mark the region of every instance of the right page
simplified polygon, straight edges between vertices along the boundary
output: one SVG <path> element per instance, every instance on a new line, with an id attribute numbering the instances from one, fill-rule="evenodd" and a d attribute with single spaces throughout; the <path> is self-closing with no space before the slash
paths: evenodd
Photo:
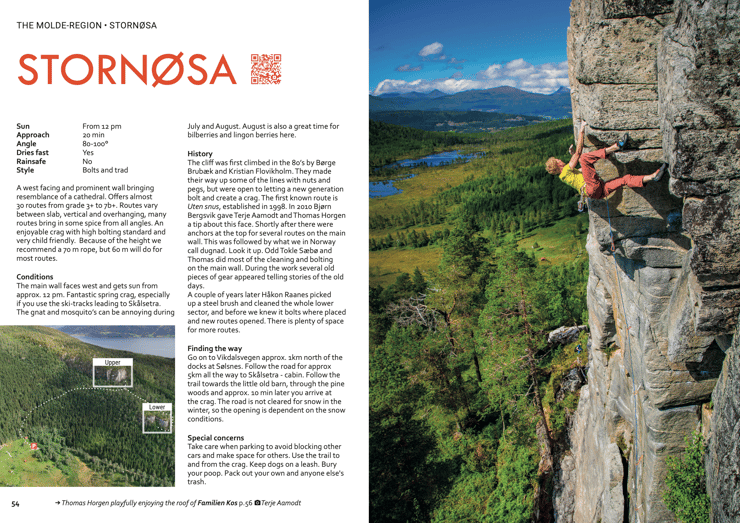
<path id="1" fill-rule="evenodd" d="M 370 186 L 369 227 L 370 291 L 370 521 L 736 521 L 740 513 L 736 491 L 740 384 L 736 334 L 740 304 L 738 141 L 737 39 L 740 34 L 740 7 L 737 2 L 576 0 L 569 2 L 469 2 L 446 4 L 370 2 Z"/>

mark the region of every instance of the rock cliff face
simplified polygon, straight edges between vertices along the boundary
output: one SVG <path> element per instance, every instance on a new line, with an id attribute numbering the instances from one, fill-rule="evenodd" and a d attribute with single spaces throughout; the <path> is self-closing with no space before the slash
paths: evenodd
<path id="1" fill-rule="evenodd" d="M 109 368 L 103 367 L 97 367 L 95 370 L 96 373 L 95 378 L 103 383 L 113 383 L 120 384 L 118 383 L 129 384 L 131 382 L 128 371 L 126 367 Z"/>
<path id="2" fill-rule="evenodd" d="M 639 189 L 620 189 L 608 199 L 590 201 L 588 250 L 590 258 L 588 297 L 592 348 L 587 387 L 583 387 L 572 435 L 575 466 L 573 522 L 653 522 L 676 521 L 662 501 L 666 457 L 683 453 L 685 436 L 700 428 L 703 407 L 717 386 L 707 467 L 715 521 L 738 521 L 740 506 L 738 487 L 740 423 L 740 363 L 730 347 L 740 308 L 740 0 L 572 0 L 568 52 L 574 123 L 588 121 L 587 144 L 591 150 L 608 146 L 627 130 L 631 138 L 627 149 L 597 163 L 597 171 L 604 180 L 625 174 L 651 174 L 666 160 L 670 176 Z"/>
<path id="3" fill-rule="evenodd" d="M 728 350 L 723 370 L 713 394 L 714 412 L 711 419 L 709 452 L 706 460 L 707 486 L 712 498 L 712 510 L 715 522 L 727 523 L 740 521 L 740 327 L 735 334 L 732 347 Z"/>

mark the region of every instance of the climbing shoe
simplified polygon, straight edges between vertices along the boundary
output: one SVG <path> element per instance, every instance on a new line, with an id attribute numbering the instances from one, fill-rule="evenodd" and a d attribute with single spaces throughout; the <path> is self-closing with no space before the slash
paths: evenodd
<path id="1" fill-rule="evenodd" d="M 618 141 L 617 143 L 619 150 L 623 150 L 625 147 L 629 138 L 629 134 L 625 133 Z"/>
<path id="2" fill-rule="evenodd" d="M 667 163 L 663 163 L 657 173 L 654 179 L 652 180 L 655 182 L 659 182 L 661 179 L 668 166 L 668 164 Z"/>

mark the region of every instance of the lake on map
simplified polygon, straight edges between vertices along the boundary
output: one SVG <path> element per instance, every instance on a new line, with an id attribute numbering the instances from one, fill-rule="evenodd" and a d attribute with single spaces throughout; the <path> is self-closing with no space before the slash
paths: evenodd
<path id="1" fill-rule="evenodd" d="M 122 350 L 142 354 L 154 355 L 169 358 L 175 358 L 175 338 L 93 338 L 87 337 L 73 336 L 81 341 L 101 347 L 118 350 Z"/>
<path id="2" fill-rule="evenodd" d="M 408 167 L 412 168 L 423 164 L 434 167 L 453 163 L 456 161 L 468 161 L 473 158 L 478 157 L 479 153 L 461 154 L 459 150 L 455 150 L 431 155 L 414 160 L 403 160 L 384 166 L 384 168 L 389 169 Z M 369 182 L 369 198 L 378 198 L 399 194 L 403 191 L 395 186 L 395 182 L 413 177 L 417 175 L 410 173 L 393 179 L 376 182 Z"/>

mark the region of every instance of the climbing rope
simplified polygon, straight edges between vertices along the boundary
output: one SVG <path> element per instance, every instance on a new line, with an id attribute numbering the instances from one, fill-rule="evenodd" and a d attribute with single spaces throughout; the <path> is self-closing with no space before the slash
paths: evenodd
<path id="1" fill-rule="evenodd" d="M 620 302 L 623 313 L 625 326 L 626 326 L 625 333 L 627 341 L 627 349 L 629 354 L 630 372 L 630 376 L 632 387 L 634 426 L 634 444 L 635 450 L 638 446 L 637 402 L 637 394 L 639 391 L 635 385 L 633 361 L 630 338 L 631 339 L 630 331 L 631 327 L 628 323 L 626 310 L 621 289 L 621 284 L 618 273 L 618 269 L 615 255 L 616 247 L 614 242 L 613 231 L 611 224 L 608 199 L 605 199 L 607 208 L 607 213 L 611 243 L 611 247 L 612 257 L 614 261 L 615 275 Z M 637 469 L 640 465 L 644 456 L 644 449 L 639 458 L 635 463 L 634 486 L 634 493 L 637 500 Z M 642 506 L 642 502 L 640 505 L 634 507 L 635 511 Z"/>

